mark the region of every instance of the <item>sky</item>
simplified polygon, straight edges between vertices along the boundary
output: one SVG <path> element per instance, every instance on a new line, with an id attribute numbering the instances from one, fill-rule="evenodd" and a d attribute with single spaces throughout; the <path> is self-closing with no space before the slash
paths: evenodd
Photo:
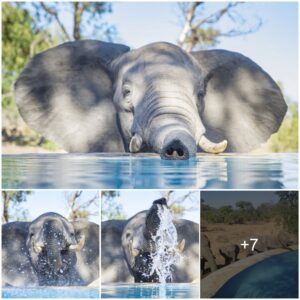
<path id="1" fill-rule="evenodd" d="M 34 190 L 33 193 L 27 196 L 27 201 L 21 204 L 23 208 L 28 211 L 28 220 L 32 220 L 36 218 L 42 214 L 48 212 L 55 212 L 60 214 L 66 218 L 68 214 L 68 211 L 66 199 L 65 195 L 66 195 L 65 191 Z M 88 190 L 90 191 L 84 191 L 81 196 L 81 201 L 84 202 L 89 199 L 95 196 L 96 191 Z M 99 215 L 97 216 L 91 216 L 89 220 L 99 224 Z M 92 212 L 99 211 L 94 205 L 91 209 Z"/>
<path id="2" fill-rule="evenodd" d="M 252 203 L 254 207 L 256 207 L 263 203 L 276 203 L 279 199 L 279 198 L 275 191 L 206 191 L 201 192 L 201 200 L 204 200 L 206 204 L 210 205 L 212 207 L 218 208 L 227 205 L 231 205 L 234 207 L 236 202 L 241 201 L 248 201 Z"/>
<path id="3" fill-rule="evenodd" d="M 258 16 L 262 19 L 263 24 L 259 31 L 249 35 L 231 38 L 223 38 L 216 48 L 240 52 L 253 60 L 266 70 L 273 78 L 276 81 L 280 80 L 283 84 L 285 92 L 293 101 L 297 101 L 298 97 L 298 4 L 290 2 L 285 3 L 275 2 L 253 2 L 241 5 L 237 9 L 244 18 L 254 23 Z M 112 4 L 113 12 L 109 15 L 105 19 L 116 26 L 121 41 L 131 47 L 136 48 L 157 41 L 164 41 L 176 43 L 182 27 L 182 23 L 180 20 L 180 13 L 178 9 L 178 4 L 174 2 L 142 3 L 135 2 L 129 3 L 117 3 Z M 222 4 L 215 2 L 210 4 L 211 9 L 219 8 Z M 220 25 L 224 31 L 228 28 L 228 22 L 224 21 Z"/>
<path id="4" fill-rule="evenodd" d="M 122 205 L 124 213 L 127 217 L 131 217 L 138 212 L 149 209 L 151 206 L 153 201 L 158 199 L 162 197 L 163 191 L 147 190 L 134 190 L 128 191 L 120 190 L 120 197 L 117 198 L 118 203 Z M 193 200 L 194 199 L 195 203 L 193 203 L 194 210 L 188 211 L 184 214 L 183 218 L 190 220 L 194 222 L 199 223 L 200 217 L 200 191 L 195 191 L 192 195 Z M 190 192 L 187 190 L 176 190 L 172 196 L 175 200 Z M 192 205 L 189 201 L 185 202 L 185 207 L 188 208 Z"/>
<path id="5" fill-rule="evenodd" d="M 55 212 L 67 217 L 68 213 L 68 210 L 66 198 L 66 193 L 70 193 L 72 191 L 36 190 L 33 193 L 27 196 L 27 201 L 21 204 L 21 208 L 28 211 L 28 220 L 33 220 L 42 214 L 48 212 Z M 138 212 L 149 209 L 151 206 L 153 201 L 162 197 L 162 192 L 153 190 L 131 190 L 133 191 L 120 190 L 120 196 L 116 200 L 122 205 L 125 215 L 129 218 L 136 214 Z M 200 216 L 200 191 L 195 191 L 191 196 L 194 201 L 193 206 L 195 209 L 184 214 L 183 218 L 199 223 Z M 94 197 L 96 193 L 101 193 L 96 190 L 84 190 L 81 196 L 81 203 Z M 174 192 L 174 200 L 188 193 L 188 190 L 178 190 Z M 100 220 L 100 214 L 97 216 L 91 216 L 89 220 L 99 224 Z M 94 205 L 91 209 L 92 212 L 100 211 L 99 205 L 97 209 Z M 191 202 L 186 200 L 185 204 L 187 208 L 191 207 Z"/>

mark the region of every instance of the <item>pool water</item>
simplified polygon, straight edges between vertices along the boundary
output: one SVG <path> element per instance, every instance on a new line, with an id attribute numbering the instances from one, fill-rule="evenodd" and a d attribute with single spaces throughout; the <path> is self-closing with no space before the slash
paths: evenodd
<path id="1" fill-rule="evenodd" d="M 84 288 L 74 287 L 58 287 L 48 288 L 42 287 L 40 288 L 2 288 L 2 298 L 99 298 L 99 289 Z"/>
<path id="2" fill-rule="evenodd" d="M 199 298 L 199 284 L 174 283 L 162 284 L 147 284 L 140 283 L 136 284 L 118 284 L 102 285 L 101 290 L 101 297 L 104 298 L 184 298 Z"/>
<path id="3" fill-rule="evenodd" d="M 220 288 L 213 298 L 298 298 L 298 251 L 292 251 L 282 254 L 273 256 L 262 261 L 244 270 L 233 277 Z"/>
<path id="4" fill-rule="evenodd" d="M 138 189 L 143 188 L 170 189 L 179 188 L 226 189 L 298 189 L 298 162 L 297 153 L 290 154 L 243 155 L 237 154 L 226 154 L 220 155 L 200 154 L 186 161 L 171 161 L 163 160 L 157 155 L 135 155 L 127 154 L 119 155 L 97 154 L 39 154 L 3 155 L 2 168 L 2 188 L 23 189 L 29 188 L 42 189 L 50 188 L 55 189 L 65 188 L 76 189 L 81 188 Z"/>

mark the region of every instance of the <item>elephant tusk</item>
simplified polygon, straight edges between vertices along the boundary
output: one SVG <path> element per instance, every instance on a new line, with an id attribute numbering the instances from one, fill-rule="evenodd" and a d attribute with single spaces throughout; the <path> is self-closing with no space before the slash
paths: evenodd
<path id="1" fill-rule="evenodd" d="M 218 143 L 211 142 L 211 141 L 207 139 L 204 135 L 202 135 L 198 143 L 198 144 L 205 152 L 210 153 L 216 154 L 224 152 L 227 146 L 227 140 L 223 140 L 222 142 Z"/>
<path id="2" fill-rule="evenodd" d="M 35 242 L 33 238 L 32 240 L 32 246 L 35 253 L 40 254 L 38 253 L 42 252 L 43 248 L 43 245 Z"/>
<path id="3" fill-rule="evenodd" d="M 184 251 L 185 245 L 185 239 L 181 240 L 182 241 L 178 244 L 177 248 L 180 254 L 181 253 Z"/>
<path id="4" fill-rule="evenodd" d="M 73 245 L 71 245 L 69 246 L 69 250 L 78 251 L 79 251 L 84 247 L 85 241 L 85 237 L 83 234 L 80 238 L 78 243 Z"/>
<path id="5" fill-rule="evenodd" d="M 133 137 L 131 138 L 129 146 L 129 150 L 131 153 L 135 153 L 140 151 L 143 141 L 141 136 L 139 134 L 135 133 Z"/>
<path id="6" fill-rule="evenodd" d="M 133 247 L 133 240 L 130 240 L 129 243 L 128 248 L 129 246 L 129 251 L 132 256 L 135 257 L 139 255 L 139 250 Z"/>

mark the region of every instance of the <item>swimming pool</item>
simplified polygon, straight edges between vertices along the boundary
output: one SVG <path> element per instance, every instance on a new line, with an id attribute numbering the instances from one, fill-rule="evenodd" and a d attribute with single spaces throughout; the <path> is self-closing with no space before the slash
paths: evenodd
<path id="1" fill-rule="evenodd" d="M 140 283 L 136 284 L 119 284 L 101 285 L 101 297 L 104 298 L 184 298 L 199 298 L 199 284 L 174 283 L 162 284 L 147 284 Z"/>
<path id="2" fill-rule="evenodd" d="M 135 189 L 146 188 L 177 189 L 184 188 L 225 189 L 298 189 L 298 162 L 297 153 L 291 154 L 246 155 L 228 154 L 218 155 L 200 154 L 186 161 L 173 161 L 161 160 L 158 155 L 133 155 L 127 154 L 119 155 L 97 154 L 35 154 L 13 155 L 3 155 L 2 168 L 2 188 L 10 188 L 25 189 L 29 188 L 38 189 L 53 189 L 68 188 L 73 189 L 84 188 Z"/>
<path id="3" fill-rule="evenodd" d="M 220 288 L 214 296 L 214 298 L 298 298 L 298 251 L 292 251 L 277 255 L 275 255 L 260 262 L 259 262 L 235 275 Z"/>
<path id="4" fill-rule="evenodd" d="M 79 287 L 42 287 L 40 288 L 2 288 L 2 298 L 99 298 L 100 292 L 99 294 L 99 289 L 95 289 Z"/>

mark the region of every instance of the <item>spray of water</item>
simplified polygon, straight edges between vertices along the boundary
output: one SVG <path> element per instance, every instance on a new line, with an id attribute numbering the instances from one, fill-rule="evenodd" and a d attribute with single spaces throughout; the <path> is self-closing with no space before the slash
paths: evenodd
<path id="1" fill-rule="evenodd" d="M 158 207 L 158 215 L 160 219 L 160 223 L 159 227 L 155 236 L 151 236 L 155 244 L 155 251 L 152 252 L 151 255 L 153 261 L 151 273 L 152 275 L 155 271 L 159 278 L 160 283 L 172 282 L 172 272 L 175 265 L 180 262 L 181 256 L 178 249 L 177 231 L 175 226 L 173 222 L 173 217 L 169 209 L 166 206 L 160 205 Z"/>

